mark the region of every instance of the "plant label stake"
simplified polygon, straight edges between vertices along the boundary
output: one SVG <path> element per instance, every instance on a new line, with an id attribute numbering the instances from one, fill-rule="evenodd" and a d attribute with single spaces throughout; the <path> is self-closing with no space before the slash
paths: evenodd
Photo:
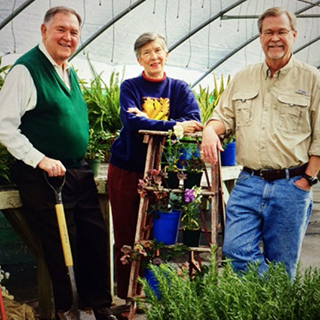
<path id="1" fill-rule="evenodd" d="M 44 172 L 45 179 L 47 183 L 53 190 L 55 195 L 56 201 L 55 207 L 59 229 L 61 241 L 64 257 L 65 263 L 67 268 L 71 286 L 72 296 L 72 305 L 70 309 L 66 312 L 58 311 L 59 318 L 62 320 L 96 320 L 92 309 L 82 310 L 78 310 L 78 293 L 75 279 L 72 254 L 71 249 L 65 216 L 62 200 L 62 189 L 65 183 L 66 179 L 66 175 L 64 175 L 59 186 L 54 186 L 50 183 L 48 178 L 46 172 Z"/>

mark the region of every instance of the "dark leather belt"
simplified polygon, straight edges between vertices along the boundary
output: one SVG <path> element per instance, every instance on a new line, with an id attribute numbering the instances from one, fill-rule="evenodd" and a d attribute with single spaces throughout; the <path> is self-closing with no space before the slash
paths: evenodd
<path id="1" fill-rule="evenodd" d="M 283 179 L 287 177 L 286 171 L 288 170 L 289 179 L 290 178 L 300 175 L 304 175 L 307 164 L 302 165 L 302 166 L 290 169 L 281 169 L 277 170 L 269 169 L 254 170 L 247 167 L 243 167 L 243 170 L 247 172 L 256 176 L 259 176 L 261 179 L 271 181 L 279 179 Z"/>

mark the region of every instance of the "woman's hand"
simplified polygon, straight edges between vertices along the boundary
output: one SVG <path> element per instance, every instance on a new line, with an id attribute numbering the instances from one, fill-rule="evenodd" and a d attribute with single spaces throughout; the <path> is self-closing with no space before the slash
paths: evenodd
<path id="1" fill-rule="evenodd" d="M 177 124 L 182 126 L 184 134 L 185 133 L 193 133 L 197 131 L 201 131 L 203 129 L 203 125 L 201 123 L 194 120 L 188 120 L 190 121 L 178 122 L 177 123 Z"/>
<path id="2" fill-rule="evenodd" d="M 147 114 L 144 112 L 143 112 L 136 107 L 131 107 L 127 109 L 127 112 L 135 114 L 135 115 L 140 117 L 144 117 L 148 118 Z"/>

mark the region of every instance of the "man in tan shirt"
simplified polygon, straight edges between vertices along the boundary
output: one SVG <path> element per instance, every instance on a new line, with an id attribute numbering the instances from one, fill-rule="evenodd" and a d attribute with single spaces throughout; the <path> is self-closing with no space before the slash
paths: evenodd
<path id="1" fill-rule="evenodd" d="M 236 133 L 237 162 L 244 167 L 232 192 L 226 208 L 226 224 L 223 251 L 226 257 L 232 259 L 235 270 L 244 271 L 250 262 L 259 261 L 259 273 L 265 273 L 269 261 L 283 262 L 290 276 L 294 278 L 302 242 L 312 209 L 312 185 L 318 182 L 316 177 L 320 167 L 320 74 L 318 70 L 295 59 L 290 51 L 297 35 L 295 15 L 280 8 L 270 8 L 259 17 L 258 24 L 261 45 L 265 55 L 265 62 L 248 66 L 236 74 L 224 92 L 212 117 L 207 123 L 203 132 L 202 155 L 204 160 L 213 164 L 217 162 L 217 150 L 222 151 L 219 135 Z M 259 243 L 263 241 L 263 253 L 259 248 Z"/>

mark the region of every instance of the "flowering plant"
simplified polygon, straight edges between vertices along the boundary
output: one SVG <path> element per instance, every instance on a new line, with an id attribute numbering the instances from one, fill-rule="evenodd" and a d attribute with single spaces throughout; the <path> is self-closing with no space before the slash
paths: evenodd
<path id="1" fill-rule="evenodd" d="M 197 144 L 193 142 L 185 142 L 189 140 L 185 137 L 181 144 L 181 150 L 182 154 L 179 161 L 180 167 L 184 169 L 188 173 L 198 173 L 202 172 L 203 168 L 203 164 L 200 153 L 199 148 Z"/>
<path id="2" fill-rule="evenodd" d="M 182 229 L 185 230 L 194 230 L 199 229 L 199 206 L 201 203 L 201 199 L 202 197 L 201 192 L 201 188 L 196 186 L 195 186 L 191 188 L 193 189 L 185 189 L 183 196 L 183 200 L 182 201 L 183 203 L 181 207 L 182 209 L 182 216 L 181 220 L 182 224 Z"/>
<path id="3" fill-rule="evenodd" d="M 140 242 L 136 243 L 133 248 L 129 245 L 125 245 L 120 249 L 123 254 L 120 260 L 124 265 L 128 264 L 132 261 L 140 261 L 141 269 L 145 269 L 151 264 L 159 266 L 161 264 L 167 262 L 173 258 L 183 254 L 186 246 L 180 244 L 176 244 L 169 248 L 165 248 L 165 246 L 162 242 L 158 242 L 155 240 L 141 240 Z"/>
<path id="4" fill-rule="evenodd" d="M 138 188 L 138 192 L 140 195 L 140 197 L 144 197 L 149 194 L 151 206 L 153 210 L 159 210 L 163 212 L 167 212 L 171 211 L 170 196 L 170 190 L 166 189 L 162 184 L 165 180 L 168 174 L 160 170 L 154 169 L 150 169 L 147 173 L 144 179 L 139 179 Z"/>
<path id="5" fill-rule="evenodd" d="M 159 243 L 155 240 L 143 240 L 135 244 L 133 248 L 129 245 L 125 245 L 120 249 L 123 254 L 120 260 L 123 265 L 128 264 L 132 261 L 140 261 L 141 258 L 142 265 L 146 266 L 145 265 L 150 263 L 155 265 L 159 265 L 164 262 L 159 255 L 159 250 L 164 247 L 164 243 Z"/>

